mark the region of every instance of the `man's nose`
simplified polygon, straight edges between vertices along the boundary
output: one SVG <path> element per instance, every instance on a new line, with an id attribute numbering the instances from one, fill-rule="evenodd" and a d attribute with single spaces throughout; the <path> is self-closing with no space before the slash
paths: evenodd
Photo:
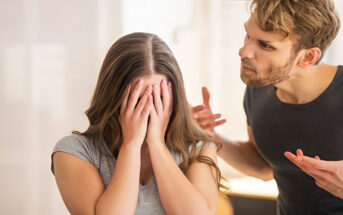
<path id="1" fill-rule="evenodd" d="M 251 59 L 253 59 L 255 54 L 254 51 L 254 50 L 251 44 L 247 43 L 245 43 L 243 47 L 239 50 L 239 54 L 242 59 L 246 58 Z"/>

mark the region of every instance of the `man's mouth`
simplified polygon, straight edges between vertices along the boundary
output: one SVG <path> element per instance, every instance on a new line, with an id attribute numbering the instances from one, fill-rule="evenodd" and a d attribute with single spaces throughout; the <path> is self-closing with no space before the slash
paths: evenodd
<path id="1" fill-rule="evenodd" d="M 256 71 L 252 68 L 243 64 L 241 64 L 241 67 L 244 72 L 249 73 L 253 73 L 251 72 L 256 73 Z"/>

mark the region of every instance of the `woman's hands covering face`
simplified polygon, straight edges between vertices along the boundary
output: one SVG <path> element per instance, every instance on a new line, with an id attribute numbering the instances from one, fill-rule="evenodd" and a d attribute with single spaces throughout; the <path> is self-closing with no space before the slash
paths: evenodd
<path id="1" fill-rule="evenodd" d="M 140 80 L 134 87 L 134 88 L 130 95 L 130 91 L 131 85 L 129 88 L 121 107 L 119 120 L 122 128 L 123 136 L 123 145 L 137 146 L 141 147 L 142 144 L 146 135 L 148 120 L 149 115 L 153 106 L 152 95 L 151 96 L 152 90 L 152 86 L 148 86 L 145 91 L 139 102 L 139 96 L 143 88 L 143 80 Z"/>
<path id="2" fill-rule="evenodd" d="M 139 101 L 139 96 L 143 88 L 143 80 L 139 80 L 130 94 L 130 88 L 129 89 L 121 107 L 119 120 L 122 128 L 123 136 L 123 144 L 142 147 L 141 146 L 145 138 L 147 143 L 164 143 L 164 137 L 172 110 L 172 92 L 171 83 L 163 79 L 159 85 L 148 85 L 141 99 Z"/>
<path id="3" fill-rule="evenodd" d="M 148 127 L 147 136 L 146 138 L 147 144 L 159 144 L 164 143 L 165 134 L 168 124 L 173 108 L 172 87 L 170 81 L 168 84 L 166 80 L 161 80 L 160 86 L 154 85 L 153 88 L 153 96 L 154 104 L 150 111 L 150 119 Z M 162 100 L 161 98 L 162 95 Z"/>

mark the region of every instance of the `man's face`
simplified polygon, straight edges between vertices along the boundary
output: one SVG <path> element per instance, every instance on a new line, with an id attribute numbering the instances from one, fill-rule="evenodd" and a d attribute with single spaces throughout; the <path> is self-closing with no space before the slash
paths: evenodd
<path id="1" fill-rule="evenodd" d="M 251 17 L 244 25 L 247 33 L 244 40 L 244 46 L 240 49 L 239 54 L 241 58 L 241 78 L 243 82 L 249 86 L 260 87 L 278 83 L 287 79 L 295 61 L 295 57 L 292 50 L 292 46 L 293 44 L 291 40 L 278 33 L 270 32 L 266 32 L 260 29 L 253 17 Z"/>

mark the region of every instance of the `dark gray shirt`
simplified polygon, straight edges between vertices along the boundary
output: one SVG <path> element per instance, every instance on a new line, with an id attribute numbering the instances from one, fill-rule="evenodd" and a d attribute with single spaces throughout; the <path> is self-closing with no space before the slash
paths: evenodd
<path id="1" fill-rule="evenodd" d="M 246 112 L 248 124 L 251 126 L 258 150 L 264 158 L 272 167 L 279 191 L 278 202 L 278 212 L 282 215 L 307 215 L 343 214 L 343 200 L 336 197 L 316 185 L 314 179 L 303 172 L 283 155 L 286 150 L 295 153 L 297 148 L 301 148 L 304 152 L 304 154 L 312 157 L 317 155 L 323 160 L 330 160 L 332 161 L 343 160 L 343 67 L 339 66 L 336 74 L 332 82 L 324 92 L 314 100 L 306 104 L 287 104 L 280 101 L 276 95 L 276 88 L 272 85 L 259 88 L 247 87 L 244 102 L 244 107 Z"/>

